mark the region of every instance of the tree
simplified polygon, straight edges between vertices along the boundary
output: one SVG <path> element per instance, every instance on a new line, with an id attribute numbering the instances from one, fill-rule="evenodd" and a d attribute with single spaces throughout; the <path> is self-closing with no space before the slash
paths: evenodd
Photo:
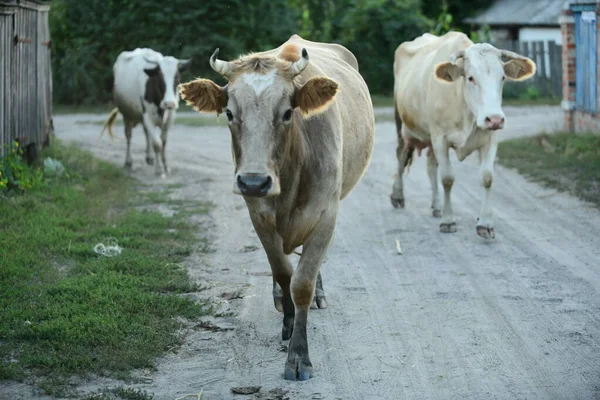
<path id="1" fill-rule="evenodd" d="M 452 27 L 465 31 L 469 31 L 469 25 L 464 22 L 466 18 L 471 17 L 491 6 L 495 0 L 422 0 L 422 8 L 423 14 L 429 18 L 436 19 L 445 12 L 453 17 Z"/>
<path id="2" fill-rule="evenodd" d="M 111 99 L 112 81 L 112 66 L 120 52 L 138 47 L 150 47 L 164 54 L 182 58 L 193 57 L 192 69 L 182 79 L 190 79 L 195 76 L 217 77 L 210 67 L 208 60 L 215 48 L 220 47 L 222 58 L 233 58 L 250 50 L 263 50 L 280 44 L 295 32 L 296 11 L 283 0 L 255 0 L 251 3 L 244 0 L 228 0 L 195 2 L 191 3 L 187 0 L 171 0 L 167 2 L 157 2 L 153 0 L 53 0 L 50 12 L 50 23 L 53 46 L 54 95 L 58 102 L 77 104 L 105 102 Z"/>

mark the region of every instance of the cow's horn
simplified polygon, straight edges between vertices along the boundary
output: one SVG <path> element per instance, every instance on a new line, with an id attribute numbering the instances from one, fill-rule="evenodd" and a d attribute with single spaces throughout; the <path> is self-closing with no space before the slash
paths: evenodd
<path id="1" fill-rule="evenodd" d="M 217 58 L 219 53 L 219 47 L 214 52 L 210 58 L 210 65 L 213 70 L 218 73 L 227 78 L 232 72 L 233 68 L 232 63 L 220 60 Z"/>
<path id="2" fill-rule="evenodd" d="M 148 58 L 144 56 L 144 60 L 149 63 L 154 64 L 158 64 L 158 61 L 148 59 Z"/>
<path id="3" fill-rule="evenodd" d="M 464 57 L 465 53 L 465 51 L 463 50 L 458 50 L 451 54 L 450 58 L 450 62 L 453 64 L 455 63 L 457 59 Z"/>
<path id="4" fill-rule="evenodd" d="M 302 50 L 302 57 L 297 61 L 293 62 L 291 66 L 290 71 L 293 77 L 294 77 L 302 72 L 308 64 L 309 60 L 308 54 L 306 49 L 304 47 Z"/>
<path id="5" fill-rule="evenodd" d="M 527 60 L 527 57 L 525 57 L 517 53 L 511 51 L 505 50 L 500 50 L 501 57 L 502 56 L 511 59 Z"/>

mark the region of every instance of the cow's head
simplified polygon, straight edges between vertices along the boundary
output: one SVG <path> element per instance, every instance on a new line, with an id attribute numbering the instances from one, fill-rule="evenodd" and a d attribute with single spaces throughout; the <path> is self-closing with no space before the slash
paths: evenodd
<path id="1" fill-rule="evenodd" d="M 326 77 L 313 77 L 305 81 L 299 75 L 309 64 L 309 56 L 305 48 L 301 50 L 294 45 L 286 45 L 277 56 L 249 55 L 230 62 L 218 60 L 218 48 L 210 59 L 210 65 L 217 72 L 229 80 L 226 86 L 222 87 L 209 80 L 200 79 L 181 85 L 182 98 L 200 112 L 225 112 L 232 138 L 232 150 L 235 166 L 234 193 L 258 197 L 279 195 L 280 189 L 279 172 L 284 162 L 298 156 L 303 147 L 301 128 L 302 120 L 326 109 L 332 102 L 338 90 L 338 83 Z"/>
<path id="2" fill-rule="evenodd" d="M 145 57 L 145 61 L 149 64 L 149 68 L 143 69 L 149 78 L 146 83 L 145 99 L 149 102 L 164 110 L 177 109 L 179 105 L 179 96 L 177 92 L 181 73 L 190 67 L 192 60 L 179 60 L 171 56 L 167 56 L 154 60 Z"/>
<path id="3" fill-rule="evenodd" d="M 472 45 L 465 50 L 461 50 L 452 54 L 450 61 L 441 63 L 436 66 L 434 73 L 437 80 L 445 83 L 456 82 L 464 85 L 464 95 L 466 103 L 475 117 L 477 128 L 495 130 L 504 128 L 505 117 L 502 108 L 502 95 L 505 79 L 513 81 L 523 81 L 533 76 L 536 71 L 536 64 L 530 59 L 510 51 L 500 50 L 489 44 L 484 43 Z M 509 61 L 503 62 L 502 57 L 506 57 Z"/>

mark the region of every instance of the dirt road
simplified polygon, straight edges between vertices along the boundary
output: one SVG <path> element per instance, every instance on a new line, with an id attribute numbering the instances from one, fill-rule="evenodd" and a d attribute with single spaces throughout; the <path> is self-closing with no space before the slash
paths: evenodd
<path id="1" fill-rule="evenodd" d="M 475 155 L 460 164 L 453 160 L 457 178 L 453 194 L 455 213 L 459 217 L 457 234 L 439 234 L 438 221 L 430 216 L 430 190 L 423 156 L 418 159 L 405 180 L 406 210 L 393 209 L 389 200 L 395 168 L 395 126 L 389 122 L 377 124 L 376 149 L 367 174 L 341 206 L 334 242 L 321 272 L 330 308 L 310 311 L 309 320 L 309 346 L 316 377 L 307 382 L 287 382 L 281 377 L 286 357 L 280 337 L 281 316 L 273 307 L 268 263 L 250 223 L 242 198 L 232 194 L 232 166 L 228 130 L 218 127 L 191 128 L 178 125 L 171 134 L 167 150 L 174 174 L 161 184 L 184 183 L 176 194 L 187 198 L 209 199 L 218 204 L 213 212 L 215 253 L 201 259 L 191 259 L 188 266 L 193 276 L 212 285 L 205 293 L 221 303 L 220 310 L 232 310 L 234 315 L 214 320 L 217 325 L 234 330 L 222 332 L 193 331 L 182 348 L 160 359 L 157 373 L 137 374 L 152 379 L 150 384 L 132 385 L 153 392 L 158 399 L 173 399 L 202 391 L 205 399 L 245 398 L 231 394 L 231 386 L 261 385 L 264 399 L 270 389 L 282 388 L 290 399 L 600 399 L 600 213 L 580 201 L 530 183 L 512 171 L 496 166 L 492 198 L 497 238 L 488 242 L 476 236 L 475 225 L 481 197 Z M 98 140 L 98 126 L 73 124 L 78 117 L 68 116 L 55 118 L 57 136 L 76 142 L 104 158 L 120 164 L 124 162 L 124 141 Z M 561 116 L 556 108 L 507 111 L 506 138 L 535 132 L 558 124 Z M 139 127 L 134 132 L 134 175 L 146 182 L 154 182 L 153 168 L 143 165 L 145 140 Z M 225 301 L 219 295 L 239 289 L 245 298 Z M 110 381 L 88 383 L 87 389 L 102 387 Z M 396 238 L 400 242 L 404 255 L 397 255 Z"/>

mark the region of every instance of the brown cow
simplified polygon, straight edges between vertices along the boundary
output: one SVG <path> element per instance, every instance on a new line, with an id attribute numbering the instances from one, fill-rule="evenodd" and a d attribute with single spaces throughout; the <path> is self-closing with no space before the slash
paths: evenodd
<path id="1" fill-rule="evenodd" d="M 517 81 L 526 80 L 535 74 L 536 66 L 533 60 L 512 52 L 498 49 L 487 43 L 474 44 L 464 33 L 450 32 L 442 36 L 425 34 L 412 41 L 403 43 L 396 49 L 394 67 L 395 85 L 394 92 L 398 145 L 397 152 L 398 168 L 391 198 L 394 207 L 404 207 L 403 180 L 404 169 L 411 163 L 415 149 L 432 148 L 428 152 L 428 172 L 432 188 L 432 208 L 434 217 L 442 217 L 439 230 L 448 233 L 457 231 L 450 196 L 454 178 L 449 159 L 449 149 L 454 148 L 460 162 L 477 149 L 481 165 L 481 183 L 484 189 L 484 197 L 476 228 L 477 234 L 485 238 L 495 238 L 489 199 L 493 176 L 493 165 L 497 148 L 496 132 L 504 127 L 505 118 L 501 108 L 504 80 Z M 444 191 L 444 201 L 442 210 L 438 187 L 438 164 Z M 509 60 L 503 63 L 502 56 Z"/>
<path id="2" fill-rule="evenodd" d="M 294 35 L 278 49 L 247 55 L 230 62 L 217 60 L 218 48 L 210 59 L 211 67 L 229 81 L 224 88 L 209 80 L 200 79 L 181 85 L 182 98 L 200 112 L 226 112 L 232 139 L 232 153 L 235 166 L 234 193 L 243 195 L 253 224 L 267 255 L 273 275 L 283 292 L 283 340 L 291 339 L 284 375 L 289 380 L 308 380 L 312 375 L 312 365 L 309 356 L 307 338 L 307 317 L 313 298 L 320 267 L 332 239 L 340 200 L 346 196 L 361 178 L 371 158 L 374 140 L 374 116 L 368 88 L 358 71 L 356 59 L 348 50 L 339 45 L 311 42 Z M 299 264 L 294 272 L 288 255 L 302 244 L 303 248 Z"/>

